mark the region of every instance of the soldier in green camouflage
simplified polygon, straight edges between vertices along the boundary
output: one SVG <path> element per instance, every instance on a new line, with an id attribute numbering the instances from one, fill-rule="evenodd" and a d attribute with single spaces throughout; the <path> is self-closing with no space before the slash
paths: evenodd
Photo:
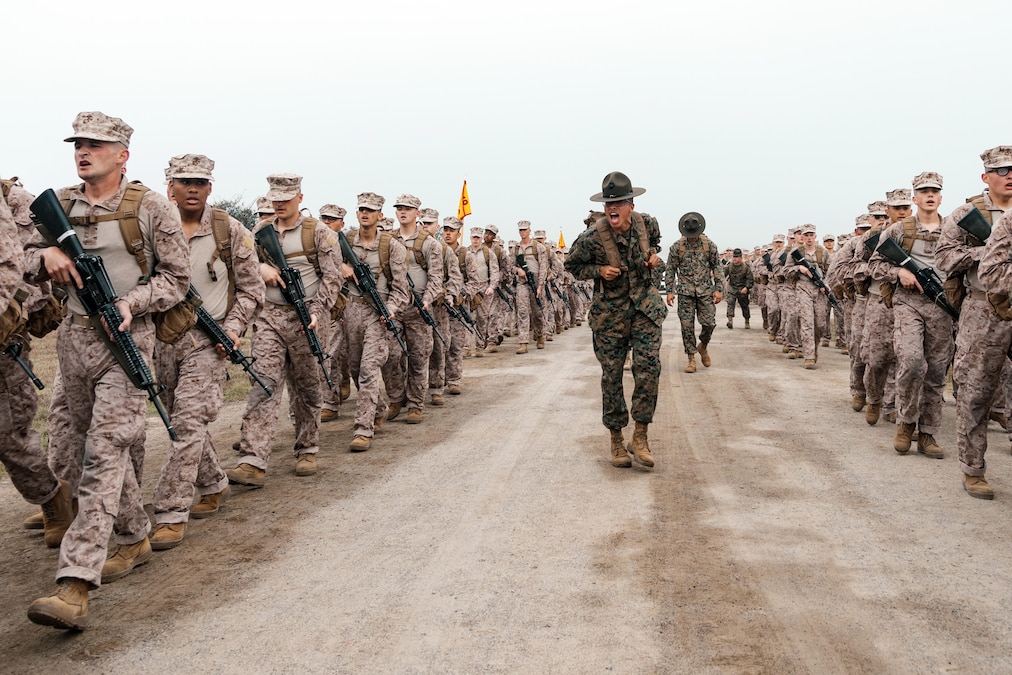
<path id="1" fill-rule="evenodd" d="M 591 197 L 592 201 L 605 202 L 605 215 L 583 232 L 574 243 L 565 262 L 565 268 L 578 279 L 594 280 L 595 285 L 589 320 L 593 333 L 594 350 L 602 368 L 603 424 L 610 430 L 612 463 L 616 467 L 631 467 L 630 450 L 638 463 L 651 468 L 654 464 L 647 438 L 647 429 L 652 420 L 656 404 L 660 371 L 661 328 L 667 312 L 658 290 L 653 283 L 653 270 L 661 265 L 661 260 L 651 247 L 643 218 L 634 211 L 633 198 L 646 192 L 641 188 L 634 188 L 626 175 L 614 171 L 603 179 L 602 192 Z M 630 412 L 626 405 L 623 388 L 623 365 L 631 348 L 634 385 L 631 410 L 636 429 L 627 450 L 622 429 L 628 425 Z"/>
<path id="2" fill-rule="evenodd" d="M 668 306 L 674 305 L 674 295 L 678 295 L 678 315 L 681 323 L 683 344 L 687 357 L 686 373 L 695 373 L 695 356 L 698 351 L 703 367 L 709 367 L 711 362 L 707 347 L 716 324 L 715 317 L 715 305 L 722 300 L 723 275 L 716 244 L 704 235 L 705 220 L 699 213 L 691 212 L 682 216 L 679 222 L 679 229 L 683 236 L 670 247 L 665 274 L 666 300 Z M 698 345 L 695 338 L 695 322 L 697 315 L 701 326 Z"/>
<path id="3" fill-rule="evenodd" d="M 743 261 L 743 257 L 741 248 L 735 248 L 732 253 L 732 262 L 724 268 L 727 281 L 727 329 L 733 329 L 733 320 L 735 316 L 735 303 L 740 306 L 746 329 L 750 329 L 750 309 L 749 304 L 750 294 L 754 284 L 754 277 L 751 267 Z"/>

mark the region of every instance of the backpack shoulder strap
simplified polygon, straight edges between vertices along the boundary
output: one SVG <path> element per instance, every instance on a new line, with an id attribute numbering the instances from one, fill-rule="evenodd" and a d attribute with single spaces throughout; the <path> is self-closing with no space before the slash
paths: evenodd
<path id="1" fill-rule="evenodd" d="M 601 218 L 596 221 L 595 226 L 600 240 L 604 248 L 609 265 L 616 268 L 621 267 L 621 261 L 615 240 L 609 224 L 606 218 Z"/>
<path id="2" fill-rule="evenodd" d="M 909 254 L 911 251 L 913 243 L 916 238 L 916 218 L 912 214 L 902 220 L 903 231 L 902 248 Z"/>
<path id="3" fill-rule="evenodd" d="M 426 239 L 428 239 L 431 235 L 426 231 L 420 229 L 418 234 L 415 239 L 412 248 L 415 260 L 418 265 L 427 271 L 427 261 L 424 256 L 423 247 Z"/>
<path id="4" fill-rule="evenodd" d="M 319 221 L 311 216 L 306 216 L 303 221 L 301 228 L 301 239 L 303 251 L 285 256 L 289 258 L 301 255 L 305 255 L 319 276 L 321 273 L 315 239 L 315 229 Z"/>
<path id="5" fill-rule="evenodd" d="M 379 234 L 379 243 L 378 250 L 381 270 L 387 280 L 388 284 L 392 282 L 392 272 L 390 266 L 390 253 L 389 249 L 392 236 L 389 232 L 381 231 Z"/>
<path id="6" fill-rule="evenodd" d="M 134 255 L 141 272 L 141 284 L 146 283 L 149 278 L 150 272 L 144 250 L 144 244 L 139 225 L 139 208 L 144 195 L 150 189 L 136 181 L 129 184 L 121 201 L 117 212 L 93 219 L 95 221 L 117 219 L 126 248 Z"/>
<path id="7" fill-rule="evenodd" d="M 219 258 L 226 266 L 228 274 L 228 310 L 230 310 L 234 300 L 235 288 L 235 276 L 231 251 L 230 220 L 229 214 L 222 209 L 212 208 L 212 230 L 216 244 L 215 252 L 208 263 L 208 270 L 213 272 L 213 264 Z"/>
<path id="8" fill-rule="evenodd" d="M 991 210 L 987 208 L 983 193 L 970 198 L 966 199 L 966 203 L 970 203 L 980 211 L 989 224 L 993 226 L 994 224 L 992 220 L 992 214 Z"/>

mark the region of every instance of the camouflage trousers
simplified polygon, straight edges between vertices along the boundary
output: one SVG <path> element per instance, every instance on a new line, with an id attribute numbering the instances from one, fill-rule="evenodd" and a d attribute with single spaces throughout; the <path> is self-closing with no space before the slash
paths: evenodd
<path id="1" fill-rule="evenodd" d="M 552 292 L 550 298 L 547 292 L 542 294 L 542 305 L 541 309 L 544 332 L 547 336 L 551 336 L 555 332 L 556 322 L 556 315 L 555 306 L 556 300 L 554 292 Z"/>
<path id="2" fill-rule="evenodd" d="M 0 357 L 0 438 L 6 439 L 0 446 L 0 460 L 10 476 L 11 482 L 25 500 L 32 504 L 42 504 L 50 500 L 56 493 L 59 487 L 56 476 L 47 463 L 47 456 L 41 445 L 39 434 L 31 427 L 38 405 L 37 390 L 21 367 L 4 352 Z M 31 338 L 24 337 L 21 357 L 31 368 Z"/>
<path id="3" fill-rule="evenodd" d="M 677 313 L 680 321 L 682 338 L 685 354 L 690 355 L 697 353 L 695 330 L 695 323 L 698 316 L 701 329 L 698 341 L 703 344 L 708 344 L 716 324 L 716 310 L 712 295 L 698 296 L 679 294 L 677 302 Z"/>
<path id="4" fill-rule="evenodd" d="M 150 523 L 143 509 L 140 490 L 143 457 L 130 450 L 143 447 L 147 399 L 146 392 L 135 387 L 95 329 L 74 323 L 69 315 L 60 326 L 57 337 L 57 354 L 62 381 L 56 416 L 50 415 L 49 426 L 67 446 L 57 451 L 68 465 L 68 475 L 77 476 L 78 514 L 62 541 L 56 578 L 77 578 L 99 587 L 110 537 L 116 524 L 115 543 L 127 545 L 142 540 L 150 531 Z M 142 356 L 150 362 L 155 341 L 153 323 L 145 316 L 133 317 L 131 333 Z M 69 429 L 56 429 L 60 425 L 69 425 Z"/>
<path id="5" fill-rule="evenodd" d="M 323 396 L 322 409 L 330 411 L 338 411 L 340 407 L 340 385 L 350 382 L 350 374 L 347 357 L 347 339 L 345 333 L 344 322 L 343 318 L 331 322 L 329 332 L 329 342 L 327 350 L 329 370 L 331 379 L 334 384 L 333 391 L 323 383 L 321 387 L 321 391 Z"/>
<path id="6" fill-rule="evenodd" d="M 381 392 L 382 386 L 381 371 L 389 356 L 390 339 L 389 332 L 376 310 L 362 297 L 353 295 L 345 309 L 344 322 L 347 339 L 347 358 L 350 374 L 357 388 L 354 434 L 373 438 L 375 418 L 386 413 L 386 402 L 382 400 Z M 400 348 L 394 340 L 394 349 L 401 353 Z"/>
<path id="7" fill-rule="evenodd" d="M 793 305 L 793 288 L 788 281 L 777 285 L 778 304 L 780 309 L 780 320 L 777 335 L 777 337 L 787 345 L 787 335 L 792 315 L 794 310 Z"/>
<path id="8" fill-rule="evenodd" d="M 896 387 L 895 402 L 898 422 L 917 423 L 920 430 L 930 434 L 937 434 L 941 427 L 943 394 L 947 370 L 953 355 L 953 321 L 942 309 L 919 294 L 912 293 L 904 289 L 897 289 L 897 301 L 894 307 L 894 349 L 896 357 Z"/>
<path id="9" fill-rule="evenodd" d="M 321 368 L 311 350 L 294 308 L 268 302 L 253 324 L 252 354 L 256 359 L 256 372 L 274 393 L 269 396 L 259 385 L 250 388 L 243 417 L 239 461 L 266 471 L 269 463 L 287 369 L 291 369 L 293 387 L 290 392 L 291 408 L 295 418 L 295 440 L 293 456 L 318 453 L 319 447 L 319 431 L 323 381 Z M 318 337 L 325 350 L 328 343 L 328 322 L 322 322 L 317 329 Z"/>
<path id="10" fill-rule="evenodd" d="M 632 350 L 632 371 L 634 387 L 632 395 L 631 414 L 634 421 L 647 424 L 652 422 L 656 405 L 661 364 L 659 356 L 662 338 L 661 327 L 639 311 L 629 310 L 623 315 L 610 315 L 603 322 L 592 321 L 594 352 L 602 368 L 602 422 L 607 429 L 621 429 L 628 425 L 630 413 L 624 397 L 623 382 L 623 370 L 628 353 Z"/>
<path id="11" fill-rule="evenodd" d="M 408 349 L 407 359 L 391 334 L 389 338 L 389 355 L 382 371 L 387 396 L 390 401 L 406 401 L 408 408 L 423 409 L 425 396 L 428 385 L 429 362 L 433 347 L 434 335 L 432 330 L 422 318 L 417 308 L 410 306 L 402 310 L 399 314 L 397 323 Z"/>
<path id="12" fill-rule="evenodd" d="M 783 330 L 785 343 L 791 350 L 802 351 L 801 332 L 801 308 L 798 296 L 800 291 L 789 283 L 785 285 L 785 293 L 781 300 Z"/>
<path id="13" fill-rule="evenodd" d="M 433 347 L 429 358 L 428 391 L 430 395 L 442 395 L 446 382 L 446 374 L 448 358 L 448 353 L 452 347 L 451 330 L 451 320 L 449 314 L 445 308 L 440 305 L 432 309 L 432 314 L 441 335 L 449 342 L 450 346 L 444 345 L 442 341 L 433 334 Z M 458 348 L 458 352 L 462 359 L 462 349 Z"/>
<path id="14" fill-rule="evenodd" d="M 449 321 L 449 337 L 450 345 L 447 351 L 445 366 L 445 385 L 461 385 L 463 367 L 463 350 L 471 334 L 460 321 Z"/>
<path id="15" fill-rule="evenodd" d="M 779 284 L 770 283 L 766 288 L 765 295 L 765 301 L 767 310 L 768 330 L 770 334 L 775 336 L 779 334 L 781 326 L 781 312 L 779 300 Z"/>
<path id="16" fill-rule="evenodd" d="M 1001 385 L 1008 361 L 1008 352 L 1012 345 L 1012 322 L 1003 321 L 997 317 L 983 292 L 971 291 L 962 304 L 951 375 L 960 392 L 956 398 L 956 445 L 960 467 L 967 475 L 984 476 L 986 468 L 985 455 L 987 448 L 987 427 L 993 399 L 1001 392 Z"/>
<path id="17" fill-rule="evenodd" d="M 855 298 L 850 314 L 848 342 L 848 347 L 850 362 L 850 391 L 852 396 L 866 396 L 864 381 L 866 366 L 862 349 L 863 339 L 863 332 L 866 312 L 868 305 L 868 296 L 859 296 Z"/>
<path id="18" fill-rule="evenodd" d="M 735 318 L 735 304 L 740 306 L 742 317 L 748 321 L 750 318 L 750 298 L 748 293 L 736 292 L 738 293 L 729 293 L 726 298 L 727 310 L 727 318 Z"/>
<path id="19" fill-rule="evenodd" d="M 891 382 L 895 367 L 893 309 L 886 306 L 880 295 L 870 294 L 865 315 L 861 350 L 866 364 L 864 380 L 866 396 L 869 403 L 882 404 L 883 412 L 891 412 L 895 406 L 894 384 Z"/>
<path id="20" fill-rule="evenodd" d="M 187 523 L 195 485 L 200 495 L 219 493 L 228 485 L 228 479 L 221 467 L 207 426 L 217 418 L 223 402 L 222 383 L 225 377 L 225 359 L 218 354 L 211 340 L 198 328 L 193 328 L 174 345 L 157 342 L 155 349 L 155 368 L 157 380 L 165 387 L 162 397 L 179 440 L 172 442 L 155 487 L 153 504 L 156 524 Z"/>
<path id="21" fill-rule="evenodd" d="M 494 294 L 490 297 L 483 294 L 476 296 L 476 300 L 479 300 L 478 304 L 473 304 L 472 317 L 475 323 L 475 327 L 480 337 L 476 339 L 476 348 L 482 349 L 489 344 L 495 341 L 497 334 L 493 327 L 493 319 L 492 308 L 495 301 L 499 299 Z"/>
<path id="22" fill-rule="evenodd" d="M 817 348 L 821 335 L 819 319 L 822 309 L 827 303 L 825 295 L 812 283 L 805 280 L 799 280 L 795 292 L 795 299 L 797 307 L 800 340 L 803 355 L 806 360 L 817 358 Z"/>
<path id="23" fill-rule="evenodd" d="M 518 282 L 515 290 L 516 296 L 516 318 L 519 344 L 529 344 L 532 332 L 535 341 L 544 336 L 546 329 L 543 322 L 543 314 L 542 309 L 538 307 L 528 284 Z"/>

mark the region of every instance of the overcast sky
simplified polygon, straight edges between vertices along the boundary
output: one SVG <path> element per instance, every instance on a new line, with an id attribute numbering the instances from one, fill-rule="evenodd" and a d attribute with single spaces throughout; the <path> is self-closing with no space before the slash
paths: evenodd
<path id="1" fill-rule="evenodd" d="M 945 176 L 943 214 L 982 190 L 980 152 L 1012 141 L 1012 126 L 1004 115 L 1012 97 L 1000 77 L 1010 62 L 1005 34 L 1012 18 L 1012 2 L 962 3 L 927 0 L 857 0 L 836 4 L 782 0 L 681 2 L 514 0 L 510 3 L 373 1 L 368 3 L 261 2 L 227 3 L 7 2 L 3 8 L 4 120 L 0 176 L 17 175 L 32 193 L 76 182 L 70 145 L 62 142 L 77 111 L 98 109 L 135 127 L 127 175 L 159 188 L 170 155 L 203 153 L 217 161 L 213 199 L 240 196 L 249 201 L 266 192 L 268 173 L 293 171 L 304 176 L 304 205 L 313 210 L 330 201 L 353 211 L 357 193 L 371 190 L 387 197 L 387 216 L 398 193 L 410 192 L 445 216 L 455 214 L 462 181 L 467 179 L 473 210 L 466 227 L 495 223 L 508 240 L 522 218 L 571 244 L 607 172 L 621 170 L 648 191 L 635 204 L 660 220 L 665 248 L 678 239 L 677 220 L 686 211 L 702 212 L 709 234 L 722 248 L 763 244 L 790 226 L 814 222 L 820 233 L 848 231 L 865 206 L 927 169 Z"/>

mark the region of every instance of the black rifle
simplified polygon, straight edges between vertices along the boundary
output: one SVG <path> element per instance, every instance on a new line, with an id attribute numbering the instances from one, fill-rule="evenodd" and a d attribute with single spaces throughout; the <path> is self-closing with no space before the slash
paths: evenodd
<path id="1" fill-rule="evenodd" d="M 407 280 L 409 284 L 409 291 L 412 298 L 413 305 L 415 306 L 425 323 L 431 327 L 434 333 L 446 347 L 449 344 L 438 330 L 433 316 L 428 310 L 424 309 L 424 305 L 419 294 L 414 289 L 414 283 L 409 274 Z"/>
<path id="2" fill-rule="evenodd" d="M 38 390 L 44 389 L 44 385 L 32 370 L 28 363 L 21 358 L 21 355 L 24 345 L 20 339 L 16 338 L 5 347 L 4 352 L 14 360 L 23 370 Z"/>
<path id="3" fill-rule="evenodd" d="M 508 285 L 502 286 L 502 290 L 508 295 L 511 300 L 508 300 L 507 303 L 511 311 L 515 311 L 516 307 L 516 298 L 515 291 Z M 514 283 L 515 286 L 515 280 Z"/>
<path id="4" fill-rule="evenodd" d="M 881 233 L 881 230 L 868 237 L 864 242 L 865 249 L 862 256 L 864 262 L 868 261 L 878 245 Z"/>
<path id="5" fill-rule="evenodd" d="M 787 251 L 784 251 L 779 257 L 779 261 L 782 267 L 785 263 L 786 265 L 787 255 Z"/>
<path id="6" fill-rule="evenodd" d="M 532 295 L 535 300 L 538 307 L 542 308 L 542 301 L 538 295 L 536 282 L 525 261 L 524 253 L 516 253 L 516 266 L 525 272 L 526 282 L 530 289 Z"/>
<path id="7" fill-rule="evenodd" d="M 191 284 L 186 297 L 196 306 L 195 310 L 197 321 L 197 326 L 216 344 L 221 344 L 226 353 L 226 357 L 234 364 L 240 365 L 245 372 L 270 396 L 274 393 L 251 367 L 257 357 L 248 357 L 237 347 L 233 347 L 233 342 L 221 325 L 200 305 L 201 301 L 199 292 Z"/>
<path id="8" fill-rule="evenodd" d="M 285 301 L 294 307 L 308 341 L 311 352 L 316 358 L 321 368 L 328 389 L 333 390 L 333 385 L 326 367 L 323 349 L 316 331 L 310 327 L 311 318 L 305 303 L 305 289 L 300 272 L 288 264 L 273 226 L 269 224 L 261 228 L 255 235 L 256 240 L 279 271 L 283 285 L 280 290 Z"/>
<path id="9" fill-rule="evenodd" d="M 482 339 L 476 328 L 474 321 L 469 312 L 468 313 L 463 303 L 459 309 L 454 307 L 451 303 L 444 299 L 442 305 L 446 310 L 450 317 L 460 322 L 466 329 L 474 334 L 477 338 Z"/>
<path id="10" fill-rule="evenodd" d="M 504 302 L 505 302 L 510 310 L 512 312 L 514 308 L 510 300 L 509 300 L 501 287 L 496 287 L 495 292 L 498 297 Z"/>
<path id="11" fill-rule="evenodd" d="M 583 285 L 577 285 L 577 288 L 580 293 L 585 297 L 587 301 L 591 301 L 592 299 L 591 295 L 587 292 Z"/>
<path id="12" fill-rule="evenodd" d="M 386 328 L 392 332 L 406 357 L 408 353 L 406 345 L 397 328 L 387 307 L 380 296 L 371 267 L 359 259 L 347 239 L 343 231 L 339 231 L 338 235 L 344 261 L 353 268 L 355 284 L 361 295 L 370 299 L 374 307 L 379 314 Z"/>
<path id="13" fill-rule="evenodd" d="M 936 272 L 931 267 L 923 266 L 908 255 L 904 249 L 891 238 L 886 238 L 877 246 L 877 252 L 890 262 L 907 270 L 914 274 L 923 291 L 923 295 L 941 308 L 955 320 L 959 319 L 959 312 L 948 303 L 942 283 Z"/>
<path id="14" fill-rule="evenodd" d="M 172 440 L 179 440 L 167 413 L 157 395 L 165 388 L 156 383 L 130 332 L 118 330 L 124 319 L 115 304 L 119 299 L 99 255 L 86 254 L 53 189 L 47 189 L 32 203 L 31 208 L 38 229 L 48 241 L 55 242 L 64 253 L 73 260 L 76 270 L 82 281 L 82 288 L 76 290 L 77 296 L 93 322 L 105 322 L 105 331 L 101 325 L 94 326 L 134 386 L 147 392 L 149 398 L 162 420 Z"/>
<path id="15" fill-rule="evenodd" d="M 991 226 L 978 208 L 974 207 L 956 224 L 982 245 L 987 241 L 991 233 Z"/>
<path id="16" fill-rule="evenodd" d="M 764 253 L 762 259 L 768 271 L 773 271 L 773 269 L 771 261 L 771 257 L 769 253 Z"/>
<path id="17" fill-rule="evenodd" d="M 830 304 L 837 309 L 842 309 L 840 302 L 826 284 L 819 269 L 811 264 L 805 257 L 801 250 L 796 248 L 791 252 L 791 256 L 798 265 L 806 269 L 810 272 L 812 282 L 820 289 L 824 291 Z"/>
<path id="18" fill-rule="evenodd" d="M 554 280 L 549 282 L 556 293 L 560 298 L 566 306 L 567 308 L 571 307 L 566 293 L 562 291 Z"/>

